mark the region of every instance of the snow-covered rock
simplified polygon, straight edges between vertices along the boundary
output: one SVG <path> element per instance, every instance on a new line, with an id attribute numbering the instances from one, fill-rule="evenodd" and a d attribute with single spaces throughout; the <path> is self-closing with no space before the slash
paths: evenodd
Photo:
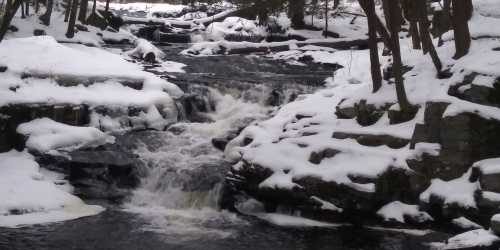
<path id="1" fill-rule="evenodd" d="M 74 219 L 82 217 L 94 215 L 102 212 L 104 208 L 92 205 L 87 205 L 79 198 L 71 194 L 71 186 L 60 176 L 49 171 L 40 169 L 38 164 L 34 161 L 34 157 L 25 152 L 10 151 L 5 153 L 0 153 L 0 200 L 0 226 L 5 227 L 20 227 L 28 225 L 55 222 Z"/>
<path id="2" fill-rule="evenodd" d="M 70 151 L 86 147 L 95 147 L 109 143 L 114 143 L 115 140 L 113 136 L 108 135 L 93 127 L 82 127 L 72 126 L 56 122 L 47 118 L 40 118 L 27 123 L 20 124 L 17 129 L 17 132 L 28 137 L 26 144 L 27 148 L 43 153 L 54 153 L 57 151 Z"/>
<path id="3" fill-rule="evenodd" d="M 128 55 L 138 58 L 150 63 L 161 62 L 163 58 L 165 55 L 162 51 L 148 41 L 144 39 L 140 38 L 135 41 L 135 43 L 136 47 L 133 49 L 127 52 Z"/>
<path id="4" fill-rule="evenodd" d="M 407 223 L 406 218 L 410 218 L 411 222 L 421 223 L 426 222 L 433 221 L 433 218 L 429 214 L 425 212 L 419 211 L 418 205 L 410 205 L 403 203 L 399 201 L 394 201 L 394 202 L 387 204 L 381 208 L 377 211 L 377 215 L 381 216 L 385 221 L 395 221 L 401 223 Z"/>
<path id="5" fill-rule="evenodd" d="M 500 240 L 500 239 L 490 231 L 483 229 L 478 229 L 470 231 L 455 236 L 449 239 L 443 248 L 443 249 L 447 250 L 468 249 L 484 249 L 480 247 L 483 247 L 486 249 L 494 249 L 493 246 L 497 244 Z"/>

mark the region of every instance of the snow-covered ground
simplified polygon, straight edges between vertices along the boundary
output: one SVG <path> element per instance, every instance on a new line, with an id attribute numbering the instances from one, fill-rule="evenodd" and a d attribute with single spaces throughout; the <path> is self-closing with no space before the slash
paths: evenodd
<path id="1" fill-rule="evenodd" d="M 273 174 L 261 183 L 258 187 L 289 189 L 302 187 L 293 181 L 309 176 L 328 182 L 332 181 L 365 192 L 376 192 L 374 183 L 356 183 L 348 176 L 357 176 L 370 179 L 375 179 L 390 168 L 399 168 L 406 171 L 410 171 L 406 160 L 417 158 L 424 153 L 435 155 L 439 154 L 440 144 L 418 143 L 414 149 L 410 149 L 410 144 L 399 148 L 390 148 L 384 145 L 373 147 L 361 145 L 354 139 L 343 139 L 331 138 L 334 132 L 356 134 L 387 135 L 406 140 L 411 139 L 416 123 L 423 123 L 424 109 L 421 107 L 413 120 L 397 124 L 390 124 L 387 112 L 372 126 L 362 126 L 354 119 L 338 119 L 335 114 L 335 107 L 344 108 L 352 107 L 362 101 L 379 108 L 388 105 L 390 110 L 399 110 L 394 85 L 387 82 L 376 93 L 372 93 L 368 50 L 338 51 L 321 50 L 317 49 L 308 51 L 295 50 L 276 54 L 277 59 L 293 59 L 304 55 L 311 56 L 315 62 L 339 63 L 343 68 L 335 72 L 333 77 L 327 80 L 326 87 L 313 94 L 301 96 L 296 101 L 282 107 L 272 119 L 249 126 L 234 140 L 226 147 L 226 158 L 238 163 L 232 167 L 237 171 L 243 167 L 243 162 L 259 165 L 272 170 Z M 447 91 L 450 87 L 463 80 L 464 76 L 476 72 L 484 76 L 477 82 L 472 84 L 490 85 L 500 74 L 500 52 L 494 49 L 500 45 L 496 39 L 482 39 L 473 41 L 469 54 L 457 61 L 452 58 L 455 50 L 453 42 L 447 42 L 441 47 L 437 47 L 437 51 L 445 67 L 449 67 L 454 76 L 448 79 L 438 79 L 433 65 L 429 56 L 423 56 L 421 51 L 412 49 L 410 39 L 401 39 L 402 58 L 405 64 L 413 68 L 405 74 L 405 86 L 409 101 L 413 104 L 423 107 L 429 102 L 446 102 L 450 104 L 444 113 L 444 117 L 465 113 L 474 113 L 486 119 L 500 120 L 500 108 L 468 102 L 449 95 Z M 425 202 L 431 193 L 442 198 L 447 202 L 457 203 L 464 207 L 475 207 L 473 192 L 478 189 L 478 184 L 469 182 L 465 173 L 464 177 L 448 182 L 434 180 L 428 190 L 422 194 L 421 199 Z M 309 161 L 311 154 L 333 148 L 339 151 L 334 157 L 323 159 L 319 164 Z M 480 25 L 475 21 L 484 18 L 479 11 L 471 21 L 471 26 Z M 382 57 L 385 65 L 388 57 Z M 243 143 L 251 138 L 251 144 Z"/>
<path id="2" fill-rule="evenodd" d="M 125 41 L 132 42 L 136 39 L 134 35 L 124 29 L 120 29 L 119 31 L 115 32 L 108 30 L 104 30 L 88 25 L 86 27 L 89 31 L 80 31 L 76 32 L 73 38 L 66 38 L 67 26 L 67 22 L 64 22 L 64 14 L 63 10 L 58 8 L 56 3 L 51 16 L 50 25 L 48 26 L 41 23 L 38 16 L 45 12 L 43 5 L 38 15 L 30 15 L 25 18 L 21 18 L 19 11 L 14 18 L 11 24 L 20 30 L 13 32 L 7 32 L 7 39 L 12 38 L 19 38 L 30 37 L 34 35 L 34 30 L 43 30 L 46 34 L 51 36 L 58 41 L 62 42 L 79 43 L 98 47 L 104 44 L 106 40 L 117 42 Z M 91 3 L 89 3 L 89 9 L 91 9 Z"/>
<path id="3" fill-rule="evenodd" d="M 92 205 L 87 205 L 79 198 L 71 194 L 72 188 L 67 181 L 63 179 L 64 176 L 40 168 L 38 164 L 34 161 L 34 157 L 26 152 L 11 151 L 4 153 L 0 153 L 0 195 L 2 202 L 0 202 L 0 227 L 20 227 L 29 225 L 55 222 L 76 219 L 82 217 L 94 215 L 102 212 L 104 208 Z"/>

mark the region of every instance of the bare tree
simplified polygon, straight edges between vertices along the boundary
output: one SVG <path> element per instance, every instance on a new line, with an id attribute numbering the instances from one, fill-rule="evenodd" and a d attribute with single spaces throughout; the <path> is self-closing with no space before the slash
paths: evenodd
<path id="1" fill-rule="evenodd" d="M 470 30 L 469 32 L 468 22 L 472 16 L 473 8 L 472 4 L 472 0 L 452 0 L 452 8 L 453 12 L 452 17 L 452 23 L 454 32 L 454 36 L 456 51 L 454 58 L 457 59 L 462 57 L 467 54 L 470 47 L 471 41 Z"/>
<path id="2" fill-rule="evenodd" d="M 50 21 L 53 8 L 53 0 L 47 0 L 46 12 L 42 15 L 39 18 L 42 23 L 47 26 L 51 25 L 50 24 Z"/>
<path id="3" fill-rule="evenodd" d="M 67 38 L 73 38 L 74 36 L 75 30 L 75 26 L 79 3 L 78 0 L 73 0 L 72 3 L 71 7 L 71 11 L 69 19 L 67 32 L 66 35 Z"/>
<path id="4" fill-rule="evenodd" d="M 88 6 L 88 0 L 81 0 L 80 5 L 80 9 L 78 17 L 78 19 L 81 23 L 86 24 L 86 17 Z"/>
<path id="5" fill-rule="evenodd" d="M 6 34 L 9 28 L 11 22 L 13 18 L 17 12 L 23 1 L 21 0 L 14 0 L 14 2 L 11 1 L 13 0 L 7 0 L 3 18 L 2 17 L 2 22 L 0 26 L 0 42 L 2 41 Z"/>
<path id="6" fill-rule="evenodd" d="M 371 73 L 373 85 L 373 92 L 377 91 L 381 88 L 382 84 L 382 76 L 380 68 L 380 63 L 378 53 L 377 28 L 377 21 L 378 17 L 376 15 L 375 8 L 375 4 L 373 0 L 358 0 L 360 5 L 363 9 L 366 14 L 368 22 L 369 47 L 370 53 Z"/>
<path id="7" fill-rule="evenodd" d="M 400 5 L 399 0 L 383 0 L 383 5 L 385 16 L 386 22 L 390 32 L 390 47 L 392 54 L 393 61 L 392 68 L 392 72 L 394 76 L 396 88 L 396 92 L 398 101 L 401 111 L 406 112 L 411 112 L 414 108 L 408 100 L 405 89 L 404 84 L 404 80 L 402 72 L 402 62 L 400 49 L 399 36 L 399 32 L 401 25 L 401 9 Z"/>

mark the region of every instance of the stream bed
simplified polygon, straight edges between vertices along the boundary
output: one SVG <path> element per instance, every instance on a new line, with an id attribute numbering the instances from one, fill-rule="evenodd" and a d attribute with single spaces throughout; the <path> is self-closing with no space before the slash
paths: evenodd
<path id="1" fill-rule="evenodd" d="M 169 60 L 186 64 L 186 73 L 161 73 L 172 82 L 177 84 L 190 96 L 181 103 L 180 122 L 171 126 L 167 131 L 148 131 L 132 132 L 119 136 L 117 142 L 140 160 L 142 173 L 140 187 L 133 191 L 128 199 L 120 205 L 100 200 L 85 200 L 90 204 L 100 204 L 108 209 L 99 215 L 66 222 L 12 229 L 0 228 L 0 249 L 18 250 L 33 249 L 49 249 L 53 250 L 86 249 L 132 250 L 139 249 L 195 249 L 214 250 L 273 249 L 430 249 L 429 243 L 442 241 L 450 235 L 434 232 L 425 235 L 411 231 L 384 230 L 345 226 L 331 228 L 303 227 L 281 227 L 252 217 L 221 211 L 218 203 L 224 176 L 231 165 L 223 159 L 223 152 L 212 145 L 212 139 L 242 128 L 251 122 L 268 118 L 278 106 L 296 98 L 299 94 L 310 93 L 320 87 L 326 78 L 332 75 L 333 70 L 326 66 L 312 64 L 304 66 L 288 64 L 258 56 L 217 56 L 200 58 L 183 56 L 178 54 L 186 45 L 173 45 L 162 47 Z"/>

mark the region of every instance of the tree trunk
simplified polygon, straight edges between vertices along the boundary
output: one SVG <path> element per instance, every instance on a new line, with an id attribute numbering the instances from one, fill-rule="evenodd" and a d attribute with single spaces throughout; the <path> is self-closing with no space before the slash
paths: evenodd
<path id="1" fill-rule="evenodd" d="M 324 37 L 327 38 L 328 36 L 328 0 L 325 0 L 325 20 Z"/>
<path id="2" fill-rule="evenodd" d="M 48 0 L 47 2 L 47 6 L 46 11 L 43 15 L 39 17 L 40 20 L 44 25 L 49 26 L 50 24 L 52 11 L 53 9 L 53 0 Z"/>
<path id="3" fill-rule="evenodd" d="M 22 19 L 26 18 L 25 14 L 25 10 L 24 5 L 22 2 L 20 8 L 21 6 L 21 17 Z"/>
<path id="4" fill-rule="evenodd" d="M 371 72 L 372 79 L 373 85 L 373 93 L 377 92 L 381 88 L 382 84 L 382 77 L 380 68 L 380 64 L 378 52 L 377 33 L 377 18 L 375 10 L 375 3 L 371 0 L 359 0 L 360 4 L 365 12 L 367 17 L 368 23 L 369 45 L 370 54 Z"/>
<path id="5" fill-rule="evenodd" d="M 106 0 L 106 3 L 104 13 L 107 15 L 109 11 L 109 8 L 110 0 Z"/>
<path id="6" fill-rule="evenodd" d="M 95 14 L 96 12 L 96 0 L 93 0 L 93 2 L 92 13 Z"/>
<path id="7" fill-rule="evenodd" d="M 413 49 L 415 49 L 419 50 L 422 48 L 421 45 L 421 41 L 419 33 L 418 24 L 418 23 L 414 21 L 410 21 L 410 25 L 409 29 L 410 35 L 412 39 Z"/>
<path id="8" fill-rule="evenodd" d="M 419 26 L 422 42 L 424 54 L 429 53 L 439 76 L 441 74 L 442 68 L 442 64 L 437 53 L 433 44 L 432 39 L 430 35 L 429 30 L 430 23 L 428 19 L 427 7 L 425 2 L 419 2 L 418 6 L 419 20 Z"/>
<path id="9" fill-rule="evenodd" d="M 71 12 L 72 0 L 66 0 L 66 4 L 65 13 L 64 22 L 68 22 L 69 18 Z"/>
<path id="10" fill-rule="evenodd" d="M 0 42 L 2 41 L 6 34 L 13 18 L 22 4 L 22 0 L 15 0 L 13 4 L 11 1 L 12 0 L 8 0 L 6 6 L 4 16 L 2 20 L 2 22 L 0 26 Z"/>
<path id="11" fill-rule="evenodd" d="M 35 10 L 35 14 L 38 14 L 40 6 L 40 0 L 35 0 L 34 5 Z"/>
<path id="12" fill-rule="evenodd" d="M 86 17 L 88 5 L 88 0 L 81 0 L 80 5 L 80 9 L 78 17 L 78 19 L 81 23 L 86 24 Z"/>
<path id="13" fill-rule="evenodd" d="M 69 19 L 67 32 L 66 35 L 67 38 L 73 38 L 74 36 L 76 19 L 78 10 L 78 4 L 79 6 L 78 0 L 73 0 L 71 7 L 71 11 Z"/>
<path id="14" fill-rule="evenodd" d="M 29 16 L 30 15 L 29 10 L 29 2 L 30 4 L 29 0 L 26 0 L 25 5 L 25 12 L 26 16 Z"/>
<path id="15" fill-rule="evenodd" d="M 454 38 L 455 42 L 456 52 L 454 59 L 460 58 L 467 54 L 469 50 L 471 41 L 470 33 L 468 25 L 468 20 L 471 18 L 473 9 L 471 0 L 452 0 L 452 7 L 453 13 L 452 18 L 452 22 L 454 33 Z"/>
<path id="16" fill-rule="evenodd" d="M 401 111 L 408 112 L 412 110 L 412 105 L 409 103 L 404 86 L 404 79 L 402 73 L 402 62 L 400 49 L 399 36 L 399 30 L 401 26 L 401 9 L 399 4 L 399 0 L 383 0 L 384 11 L 387 25 L 389 26 L 390 34 L 390 48 L 392 52 L 393 61 L 392 70 L 394 76 L 396 88 L 396 92 L 398 101 Z"/>

